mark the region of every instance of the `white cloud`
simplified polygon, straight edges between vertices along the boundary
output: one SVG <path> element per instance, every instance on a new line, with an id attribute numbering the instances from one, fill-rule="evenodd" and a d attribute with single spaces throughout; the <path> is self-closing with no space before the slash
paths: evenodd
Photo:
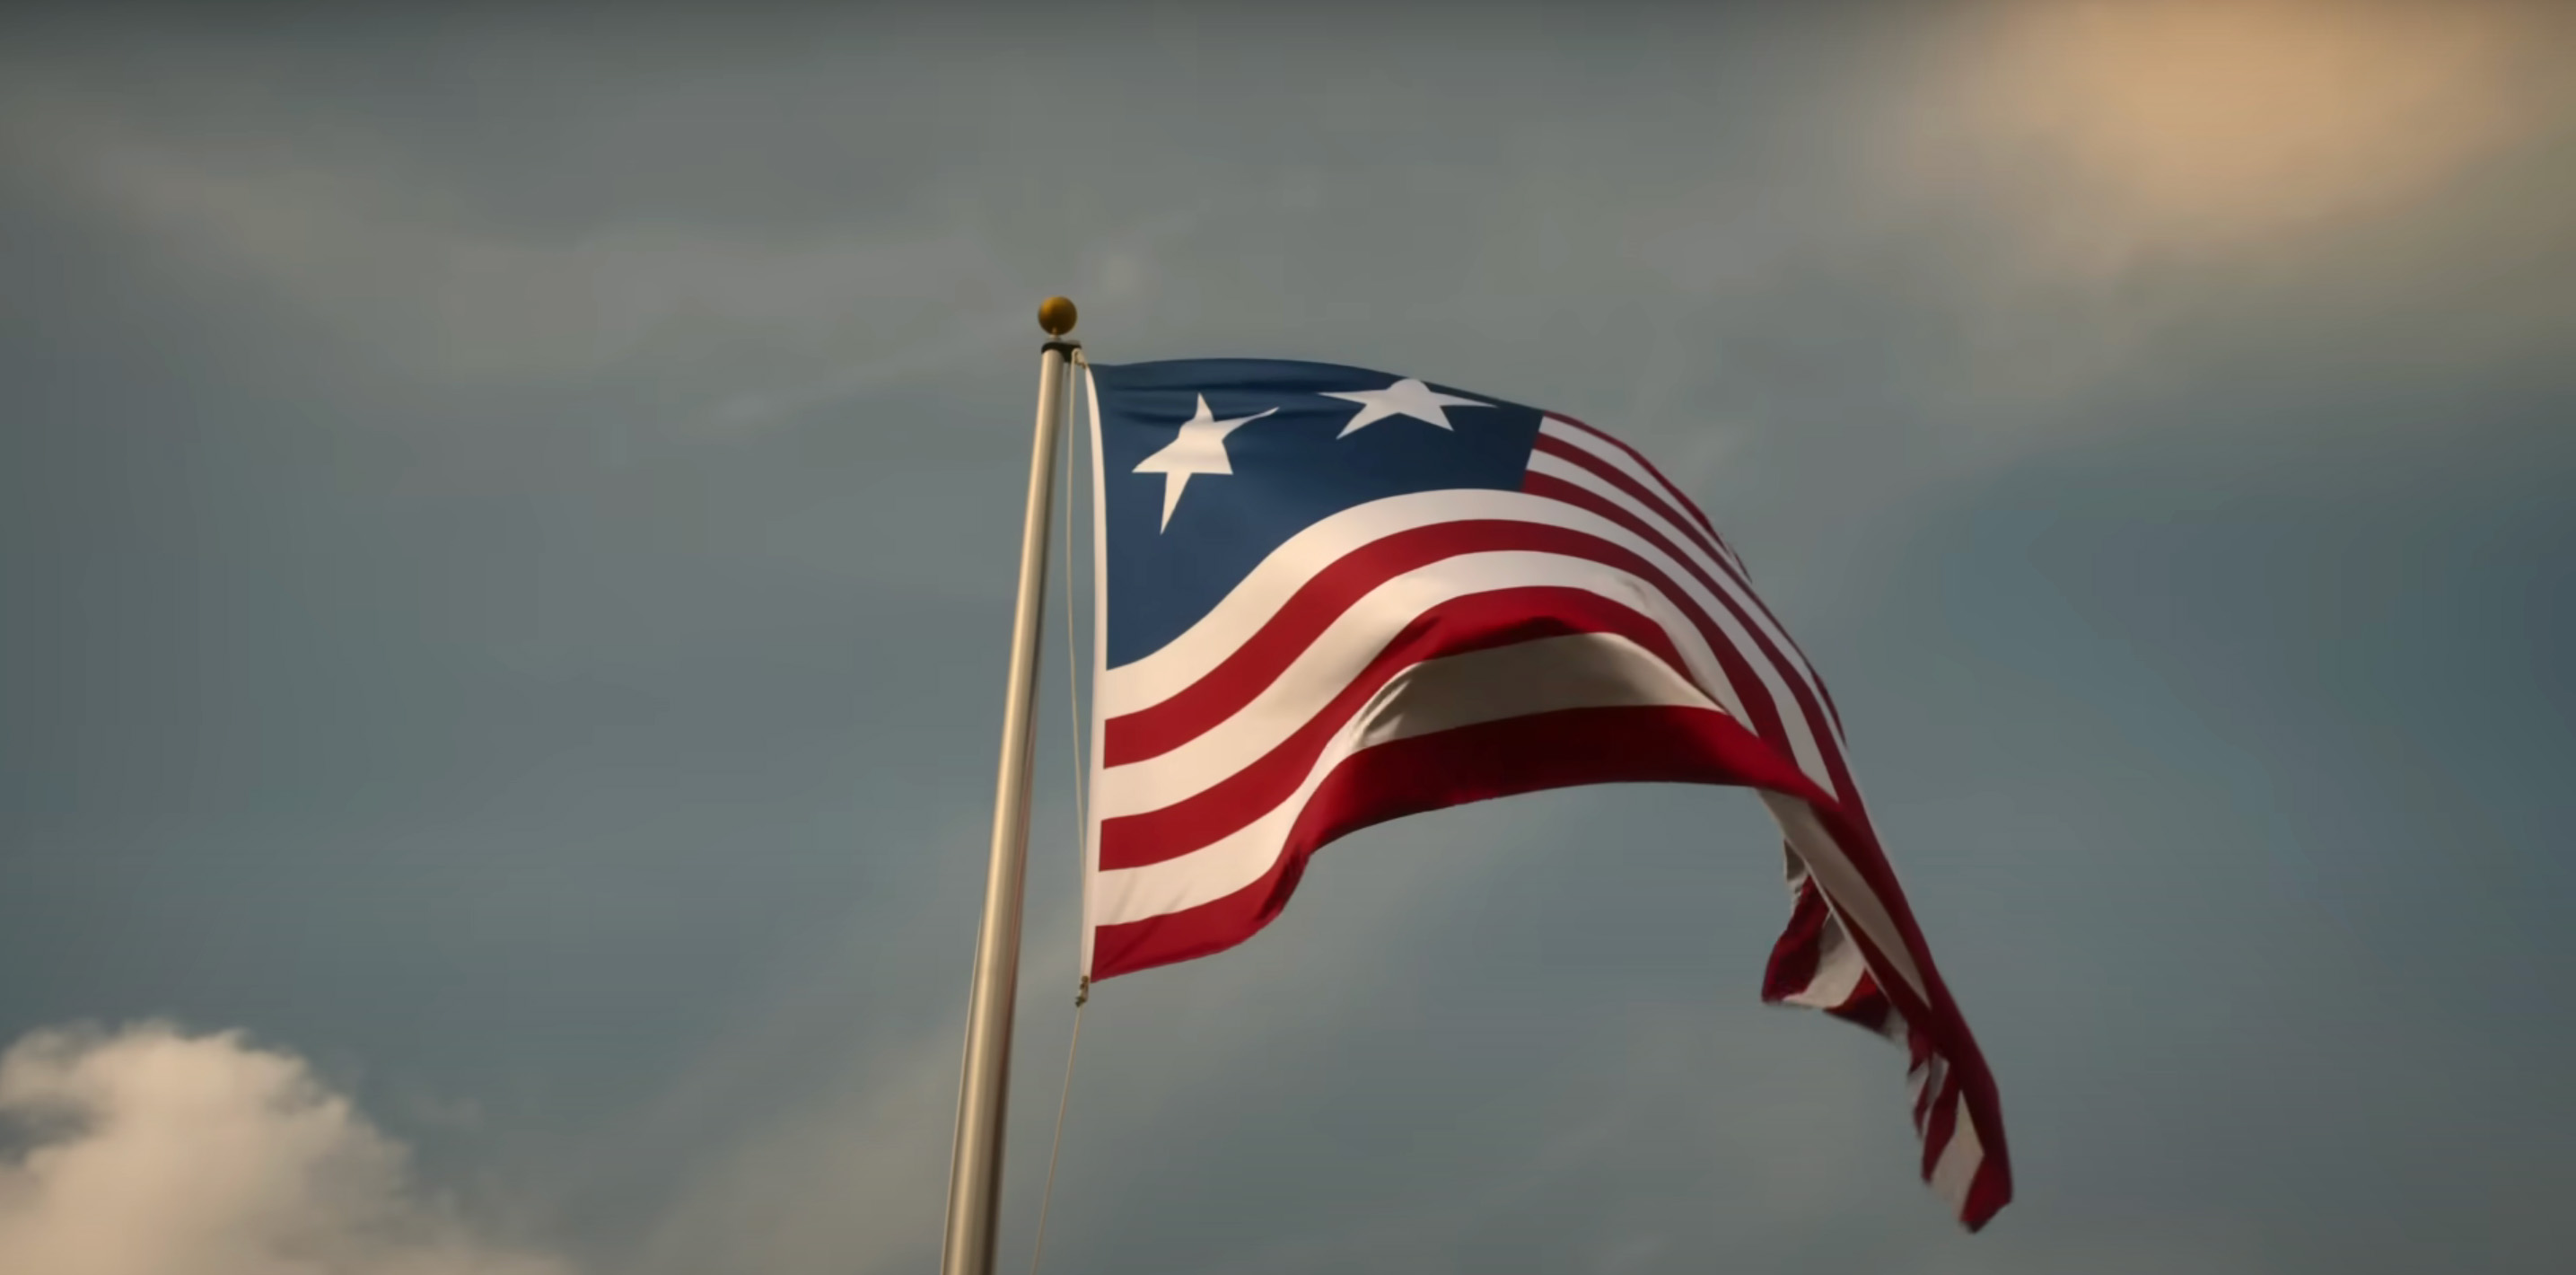
<path id="1" fill-rule="evenodd" d="M 27 1035 L 0 1057 L 0 1121 L 22 1132 L 0 1163 L 0 1270 L 58 1275 L 570 1275 L 567 1262 L 487 1239 L 450 1204 L 423 1191 L 410 1175 L 406 1147 L 374 1128 L 346 1097 L 329 1089 L 295 1056 L 248 1045 L 238 1032 L 191 1036 L 167 1024 L 143 1024 L 113 1032 L 46 1030 Z"/>

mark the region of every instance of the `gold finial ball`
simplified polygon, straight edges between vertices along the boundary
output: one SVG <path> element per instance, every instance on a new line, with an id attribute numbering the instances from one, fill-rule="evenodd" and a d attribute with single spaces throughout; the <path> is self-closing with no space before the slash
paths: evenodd
<path id="1" fill-rule="evenodd" d="M 1051 336 L 1060 338 L 1071 331 L 1077 322 L 1078 312 L 1073 302 L 1064 296 L 1053 296 L 1043 301 L 1038 310 L 1038 318 L 1041 328 Z"/>

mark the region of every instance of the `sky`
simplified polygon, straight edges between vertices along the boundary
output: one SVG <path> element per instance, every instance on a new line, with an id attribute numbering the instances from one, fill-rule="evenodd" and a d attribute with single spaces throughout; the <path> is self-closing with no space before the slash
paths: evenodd
<path id="1" fill-rule="evenodd" d="M 1969 1236 L 1914 1178 L 1900 1057 L 1864 1032 L 1757 1001 L 1762 963 L 1786 915 L 1776 834 L 1751 794 L 1670 786 L 1574 789 L 1405 819 L 1327 848 L 1281 921 L 1234 952 L 1107 983 L 1085 1011 L 1043 1270 L 1956 1273 L 2558 1271 L 2576 1166 L 2570 762 L 2575 752 L 2576 382 L 2576 15 L 2551 5 L 2230 0 L 1883 5 L 1137 5 L 1060 7 L 13 7 L 0 50 L 0 1270 L 69 1275 L 769 1275 L 924 1270 L 936 1261 L 998 730 L 1042 297 L 1071 294 L 1098 361 L 1238 355 L 1347 362 L 1572 413 L 1636 441 L 1706 507 L 1834 690 L 1879 830 L 2001 1086 L 2018 1199 Z M 1051 603 L 1002 1263 L 1028 1262 L 1073 1011 L 1075 830 L 1060 576 Z"/>

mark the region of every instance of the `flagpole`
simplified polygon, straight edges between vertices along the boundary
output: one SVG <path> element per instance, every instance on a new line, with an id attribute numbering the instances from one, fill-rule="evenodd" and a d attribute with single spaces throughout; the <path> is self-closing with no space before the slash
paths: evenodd
<path id="1" fill-rule="evenodd" d="M 1041 377 L 1025 516 L 988 876 L 970 997 L 941 1275 L 993 1275 L 1017 970 L 1020 950 L 1039 643 L 1049 556 L 1047 543 L 1055 459 L 1064 414 L 1067 364 L 1076 344 L 1066 338 L 1078 317 L 1071 301 L 1053 296 L 1040 306 L 1039 322 L 1050 338 L 1042 348 Z"/>

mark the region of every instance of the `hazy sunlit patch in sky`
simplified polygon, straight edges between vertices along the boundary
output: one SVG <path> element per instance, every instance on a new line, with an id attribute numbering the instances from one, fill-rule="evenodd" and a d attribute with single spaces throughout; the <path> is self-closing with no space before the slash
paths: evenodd
<path id="1" fill-rule="evenodd" d="M 2053 172 L 2076 188 L 2071 206 L 2049 205 L 2048 218 L 2076 215 L 2091 225 L 2057 228 L 2077 251 L 2115 254 L 2135 240 L 2150 248 L 2221 248 L 2368 213 L 2417 197 L 2566 108 L 2544 55 L 2551 42 L 2576 37 L 2566 13 L 2543 5 L 2325 0 L 2165 0 L 2155 3 L 2037 0 L 1991 6 L 1962 19 L 1935 48 L 1934 90 L 1918 103 L 1917 161 L 1938 167 L 1961 159 L 1992 166 L 1969 180 Z"/>

